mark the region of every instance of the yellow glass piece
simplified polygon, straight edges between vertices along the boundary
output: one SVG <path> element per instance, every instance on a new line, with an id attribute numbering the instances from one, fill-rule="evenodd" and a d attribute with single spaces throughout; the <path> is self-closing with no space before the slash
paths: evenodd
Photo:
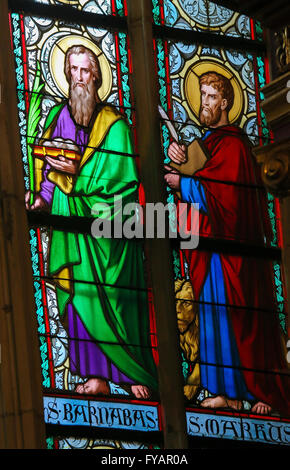
<path id="1" fill-rule="evenodd" d="M 57 284 L 63 289 L 70 291 L 71 283 L 70 284 L 71 275 L 69 270 L 70 269 L 66 267 L 57 274 L 53 276 Z"/>

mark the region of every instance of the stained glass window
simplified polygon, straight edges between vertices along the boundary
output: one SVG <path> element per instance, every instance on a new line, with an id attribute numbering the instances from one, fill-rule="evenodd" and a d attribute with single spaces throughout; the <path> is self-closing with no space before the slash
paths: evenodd
<path id="1" fill-rule="evenodd" d="M 120 450 L 132 450 L 130 451 L 142 450 L 156 449 L 161 448 L 155 445 L 145 444 L 138 442 L 134 442 L 118 441 L 106 439 L 92 439 L 82 438 L 66 437 L 64 438 L 48 438 L 48 448 L 53 449 L 75 449 L 82 450 L 84 449 L 111 450 L 115 449 Z"/>
<path id="2" fill-rule="evenodd" d="M 239 14 L 229 9 L 206 0 L 199 0 L 195 1 L 187 0 L 166 0 L 160 1 L 156 0 L 152 0 L 153 14 L 153 19 L 156 24 L 170 27 L 203 32 L 208 32 L 244 38 L 251 38 L 250 18 L 244 15 Z"/>
<path id="3" fill-rule="evenodd" d="M 94 13 L 102 15 L 116 15 L 123 16 L 127 14 L 126 0 L 77 0 L 33 0 L 37 3 L 40 3 L 44 5 L 65 6 L 70 6 L 77 9 L 81 11 Z"/>
<path id="4" fill-rule="evenodd" d="M 126 0 L 35 0 L 35 10 L 24 13 L 12 11 L 10 16 L 11 44 L 14 51 L 20 136 L 26 196 L 44 398 L 44 416 L 48 431 L 47 448 L 156 448 L 160 445 L 162 405 L 159 399 L 157 374 L 158 349 L 150 272 L 143 243 L 119 233 L 107 237 L 111 221 L 125 226 L 131 214 L 120 211 L 120 202 L 133 206 L 145 204 L 144 192 L 139 180 L 139 159 L 136 126 L 136 111 L 132 84 L 134 75 L 128 30 Z M 289 382 L 281 342 L 287 330 L 283 270 L 281 262 L 282 241 L 278 200 L 264 189 L 252 147 L 267 144 L 273 140 L 260 104 L 268 74 L 261 26 L 250 18 L 207 0 L 152 0 L 153 46 L 159 95 L 160 131 L 164 162 L 164 176 L 168 202 L 178 208 L 169 214 L 170 227 L 179 227 L 179 236 L 171 241 L 176 308 L 188 435 L 286 444 L 289 433 Z M 180 244 L 182 224 L 198 242 L 195 247 Z M 149 444 L 136 442 L 125 431 L 142 432 Z M 118 437 L 110 439 L 101 432 L 112 428 Z M 159 437 L 154 443 L 149 433 Z"/>
<path id="5" fill-rule="evenodd" d="M 174 124 L 181 143 L 189 145 L 196 139 L 201 139 L 205 134 L 206 130 L 205 126 L 201 125 L 199 119 L 200 100 L 199 91 L 199 77 L 206 71 L 213 70 L 229 78 L 235 97 L 229 116 L 229 123 L 239 126 L 253 145 L 270 142 L 270 134 L 265 122 L 265 118 L 260 108 L 258 90 L 259 85 L 257 75 L 258 70 L 263 79 L 263 67 L 261 58 L 237 51 L 202 46 L 171 41 L 169 43 L 157 38 L 156 43 L 157 65 L 159 72 L 160 105 L 168 113 L 168 119 L 163 117 L 162 135 L 164 150 L 167 157 L 165 162 L 169 162 L 167 154 L 171 136 L 168 128 L 169 114 Z M 267 195 L 269 209 L 268 216 L 271 220 L 271 225 L 265 226 L 267 222 L 263 221 L 264 242 L 268 245 L 278 246 L 276 222 L 272 216 L 272 209 L 278 206 L 271 195 Z M 265 189 L 256 181 L 256 187 L 253 183 L 251 188 L 246 185 L 240 187 L 240 191 L 249 194 L 257 190 L 265 195 Z M 168 200 L 173 200 L 173 195 L 170 190 Z"/>
<path id="6" fill-rule="evenodd" d="M 159 88 L 161 135 L 164 157 L 168 202 L 179 205 L 199 204 L 199 243 L 196 247 L 180 248 L 180 242 L 172 242 L 174 266 L 177 322 L 179 330 L 187 414 L 188 433 L 192 436 L 202 436 L 287 443 L 289 400 L 287 396 L 290 386 L 285 353 L 279 343 L 284 340 L 287 329 L 280 247 L 282 243 L 278 200 L 264 189 L 260 175 L 260 170 L 251 152 L 252 147 L 269 144 L 272 140 L 260 103 L 264 95 L 258 90 L 266 84 L 267 66 L 258 42 L 262 37 L 261 29 L 251 19 L 208 1 L 152 1 L 155 58 Z M 180 226 L 187 224 L 188 233 L 196 234 L 196 224 L 181 208 L 179 212 L 171 212 L 171 223 Z M 277 415 L 283 428 L 283 438 L 270 437 Z M 264 414 L 270 415 L 262 425 L 264 436 L 260 432 L 254 419 Z M 238 411 L 240 418 L 225 418 Z M 178 33 L 181 28 L 193 34 Z M 222 414 L 217 419 L 216 411 Z"/>

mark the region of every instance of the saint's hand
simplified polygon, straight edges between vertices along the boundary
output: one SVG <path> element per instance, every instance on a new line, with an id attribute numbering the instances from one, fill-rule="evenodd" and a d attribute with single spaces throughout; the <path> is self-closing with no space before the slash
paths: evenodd
<path id="1" fill-rule="evenodd" d="M 46 160 L 52 168 L 58 171 L 66 173 L 72 175 L 76 174 L 78 169 L 78 163 L 76 160 L 68 159 L 61 155 L 58 156 L 58 158 L 53 158 L 46 155 Z M 58 137 L 52 140 L 47 140 L 43 141 L 43 145 L 47 147 L 56 147 L 62 149 L 67 149 L 79 153 L 79 148 L 72 140 L 68 139 L 63 139 Z"/>
<path id="2" fill-rule="evenodd" d="M 30 204 L 31 195 L 31 191 L 27 191 L 25 195 L 25 205 L 27 210 L 47 210 L 48 208 L 48 206 L 46 202 L 40 195 L 36 194 L 34 198 L 33 204 Z"/>
<path id="3" fill-rule="evenodd" d="M 164 178 L 167 184 L 171 189 L 178 190 L 180 189 L 180 178 L 181 176 L 179 172 L 166 165 L 164 167 L 166 171 L 168 171 L 169 172 L 165 174 Z"/>
<path id="4" fill-rule="evenodd" d="M 172 142 L 169 147 L 168 150 L 168 155 L 171 160 L 175 163 L 180 164 L 186 162 L 187 158 L 186 157 L 186 146 L 184 145 L 180 145 L 176 142 Z"/>
<path id="5" fill-rule="evenodd" d="M 70 175 L 74 175 L 77 173 L 78 167 L 78 162 L 75 160 L 69 159 L 59 155 L 58 159 L 53 158 L 46 156 L 46 160 L 52 168 L 53 168 L 58 171 L 70 174 Z"/>

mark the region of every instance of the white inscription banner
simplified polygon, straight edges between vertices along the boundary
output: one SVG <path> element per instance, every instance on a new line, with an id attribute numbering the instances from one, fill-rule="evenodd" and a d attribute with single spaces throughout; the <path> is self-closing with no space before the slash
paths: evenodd
<path id="1" fill-rule="evenodd" d="M 139 431 L 160 431 L 157 403 L 152 405 L 114 401 L 90 400 L 44 396 L 44 409 L 45 423 L 52 424 L 74 426 L 85 426 L 101 428 L 125 429 Z M 221 438 L 242 441 L 257 442 L 269 444 L 290 445 L 290 422 L 271 418 L 253 418 L 245 416 L 232 416 L 223 414 L 203 413 L 191 410 L 186 412 L 187 426 L 187 431 L 190 436 Z"/>
<path id="2" fill-rule="evenodd" d="M 290 422 L 270 419 L 265 418 L 257 419 L 239 416 L 233 416 L 193 412 L 188 410 L 186 414 L 187 422 L 187 431 L 189 435 L 194 436 L 217 438 L 222 438 L 243 441 L 260 442 L 269 444 L 290 445 Z"/>
<path id="3" fill-rule="evenodd" d="M 123 429 L 139 431 L 159 431 L 158 410 L 156 405 L 133 404 L 126 402 L 111 402 L 86 400 L 44 396 L 44 411 L 45 423 L 50 424 L 84 426 L 103 428 Z"/>

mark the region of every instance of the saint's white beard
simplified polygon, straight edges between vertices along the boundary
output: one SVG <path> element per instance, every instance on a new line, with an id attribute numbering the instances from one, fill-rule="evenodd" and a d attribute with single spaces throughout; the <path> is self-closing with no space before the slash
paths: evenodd
<path id="1" fill-rule="evenodd" d="M 82 126 L 88 127 L 92 115 L 96 105 L 96 92 L 93 80 L 92 79 L 89 83 L 84 85 L 84 87 L 78 86 L 77 87 L 75 82 L 71 81 L 70 92 L 70 103 L 72 114 L 76 123 Z"/>

